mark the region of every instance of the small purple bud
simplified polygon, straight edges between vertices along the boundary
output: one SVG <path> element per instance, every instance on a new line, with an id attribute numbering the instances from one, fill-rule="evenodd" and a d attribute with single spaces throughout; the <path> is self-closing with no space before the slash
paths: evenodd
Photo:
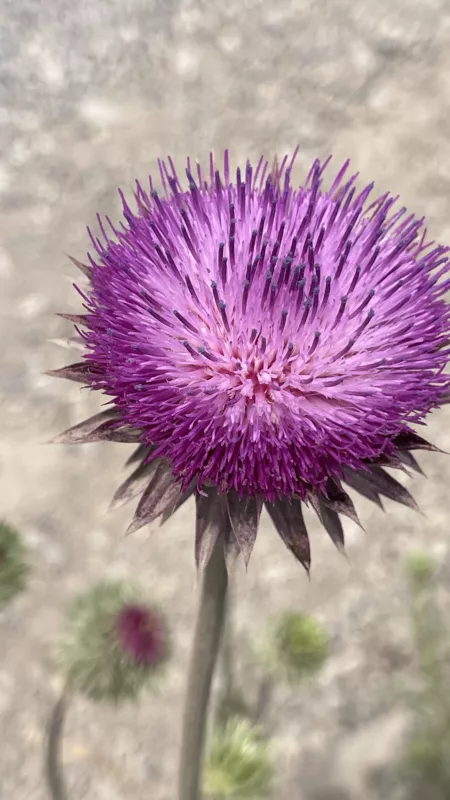
<path id="1" fill-rule="evenodd" d="M 165 659 L 167 650 L 167 638 L 164 624 L 157 613 L 143 605 L 130 605 L 123 608 L 117 617 L 116 624 L 119 643 L 123 649 L 135 662 L 149 666 L 155 666 Z"/>

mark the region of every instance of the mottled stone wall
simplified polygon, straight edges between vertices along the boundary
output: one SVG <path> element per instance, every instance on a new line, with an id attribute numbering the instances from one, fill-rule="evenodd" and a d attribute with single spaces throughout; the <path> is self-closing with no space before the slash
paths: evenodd
<path id="1" fill-rule="evenodd" d="M 299 174 L 314 157 L 334 153 L 338 162 L 349 155 L 365 181 L 376 179 L 379 191 L 393 190 L 420 216 L 426 213 L 433 238 L 450 242 L 450 6 L 447 0 L 345 0 L 312 3 L 307 0 L 191 0 L 82 0 L 76 4 L 67 0 L 3 0 L 0 17 L 0 513 L 22 530 L 33 557 L 34 571 L 28 594 L 0 618 L 0 797 L 10 800 L 43 800 L 45 796 L 40 770 L 42 725 L 55 690 L 51 645 L 64 609 L 75 592 L 102 576 L 136 576 L 164 603 L 173 622 L 177 657 L 158 698 L 149 698 L 137 711 L 99 712 L 79 701 L 70 716 L 65 755 L 75 797 L 94 800 L 123 798 L 172 800 L 186 657 L 195 605 L 192 508 L 180 513 L 166 529 L 144 530 L 123 539 L 131 508 L 107 514 L 108 501 L 118 483 L 127 446 L 95 445 L 74 449 L 45 445 L 46 439 L 99 408 L 99 401 L 80 388 L 45 377 L 44 370 L 64 364 L 64 356 L 47 341 L 69 333 L 56 311 L 75 309 L 74 272 L 64 253 L 82 257 L 87 249 L 86 223 L 95 223 L 95 212 L 118 213 L 116 186 L 131 189 L 135 177 L 145 178 L 159 155 L 171 153 L 180 166 L 186 154 L 201 158 L 229 146 L 234 160 L 291 150 L 300 142 Z M 283 690 L 274 713 L 275 748 L 279 756 L 278 800 L 354 800 L 398 797 L 375 787 L 370 777 L 392 759 L 404 731 L 406 718 L 400 689 L 414 677 L 403 565 L 405 552 L 426 545 L 444 565 L 448 556 L 450 461 L 444 456 L 425 455 L 420 459 L 428 478 L 407 479 L 426 517 L 386 502 L 387 517 L 362 501 L 358 506 L 367 534 L 348 524 L 348 563 L 337 554 L 311 517 L 314 568 L 311 585 L 265 520 L 248 573 L 238 571 L 236 626 L 244 658 L 250 638 L 259 634 L 271 613 L 288 606 L 315 611 L 327 625 L 333 638 L 333 656 L 314 686 L 293 694 Z M 430 422 L 429 438 L 450 450 L 449 411 L 441 411 Z"/>

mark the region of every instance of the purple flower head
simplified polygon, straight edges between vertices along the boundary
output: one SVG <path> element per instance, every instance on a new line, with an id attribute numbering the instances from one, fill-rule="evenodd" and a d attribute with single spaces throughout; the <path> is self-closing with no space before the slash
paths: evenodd
<path id="1" fill-rule="evenodd" d="M 133 528 L 169 511 L 195 489 L 199 506 L 213 497 L 227 496 L 225 514 L 239 549 L 250 550 L 264 500 L 284 540 L 306 564 L 309 557 L 307 539 L 293 546 L 291 528 L 299 528 L 300 501 L 312 502 L 328 530 L 332 526 L 327 512 L 354 514 L 353 505 L 341 486 L 342 479 L 373 500 L 383 493 L 412 504 L 381 466 L 417 466 L 408 450 L 428 445 L 409 428 L 445 400 L 450 380 L 444 372 L 448 357 L 449 310 L 443 296 L 450 286 L 447 248 L 426 242 L 423 221 L 394 206 L 396 199 L 386 194 L 370 202 L 373 183 L 359 192 L 347 161 L 327 189 L 322 184 L 326 164 L 315 161 L 303 186 L 294 189 L 290 178 L 295 156 L 271 167 L 261 159 L 254 170 L 248 161 L 232 182 L 227 152 L 222 175 L 210 158 L 209 176 L 187 161 L 187 188 L 183 188 L 172 163 L 159 163 L 163 194 L 137 184 L 134 213 L 122 195 L 124 220 L 120 228 L 100 222 L 102 240 L 92 237 L 94 252 L 83 269 L 92 283 L 84 298 L 87 315 L 76 317 L 85 346 L 84 361 L 60 371 L 60 375 L 83 381 L 111 398 L 112 410 L 71 431 L 67 442 L 105 438 L 141 442 L 136 458 L 143 462 L 117 499 L 127 498 L 147 485 Z M 333 516 L 335 542 L 342 539 Z"/>
<path id="2" fill-rule="evenodd" d="M 128 605 L 122 609 L 116 621 L 116 627 L 119 644 L 125 653 L 135 662 L 148 666 L 155 666 L 165 659 L 167 654 L 167 640 L 165 628 L 159 616 L 144 605 Z"/>
<path id="3" fill-rule="evenodd" d="M 163 616 L 157 606 L 150 605 L 142 594 L 140 587 L 122 581 L 106 581 L 95 584 L 76 598 L 68 616 L 58 646 L 59 663 L 68 685 L 93 700 L 119 702 L 135 699 L 144 687 L 155 683 L 170 655 L 170 633 Z"/>

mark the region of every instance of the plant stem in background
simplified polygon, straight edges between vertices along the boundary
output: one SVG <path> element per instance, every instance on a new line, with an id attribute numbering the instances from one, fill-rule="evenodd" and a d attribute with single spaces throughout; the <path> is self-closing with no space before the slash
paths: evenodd
<path id="1" fill-rule="evenodd" d="M 224 717 L 223 722 L 226 723 L 233 699 L 234 684 L 233 643 L 233 639 L 232 624 L 230 612 L 230 598 L 228 598 L 227 609 L 227 613 L 224 625 L 222 647 L 223 681 L 224 685 L 223 690 L 223 709 Z"/>
<path id="2" fill-rule="evenodd" d="M 220 536 L 204 572 L 200 604 L 196 626 L 188 680 L 187 693 L 183 724 L 181 754 L 179 774 L 179 800 L 201 800 L 201 777 L 208 707 L 213 675 L 221 640 L 225 617 L 228 580 L 222 541 Z"/>
<path id="3" fill-rule="evenodd" d="M 48 787 L 51 800 L 68 800 L 68 795 L 63 774 L 61 759 L 61 748 L 64 724 L 68 703 L 68 694 L 67 689 L 64 689 L 54 706 L 50 717 L 47 730 L 46 743 L 45 768 Z"/>
<path id="4" fill-rule="evenodd" d="M 274 688 L 274 681 L 272 675 L 265 675 L 259 686 L 259 688 L 252 720 L 254 724 L 261 723 L 271 702 Z"/>
<path id="5" fill-rule="evenodd" d="M 235 678 L 235 644 L 233 638 L 233 628 L 231 616 L 232 607 L 230 595 L 228 593 L 227 610 L 222 638 L 221 656 L 222 688 L 216 713 L 216 717 L 215 724 L 225 728 L 230 719 L 236 716 L 243 717 L 250 716 L 248 706 L 244 699 L 242 690 L 237 684 Z"/>
<path id="6" fill-rule="evenodd" d="M 420 668 L 425 678 L 428 690 L 437 703 L 437 707 L 441 710 L 447 706 L 448 690 L 448 684 L 443 669 L 443 662 L 442 645 L 445 640 L 445 630 L 440 622 L 438 613 L 430 594 L 430 587 L 416 587 L 413 593 L 412 602 L 412 616 L 415 636 L 419 658 Z"/>

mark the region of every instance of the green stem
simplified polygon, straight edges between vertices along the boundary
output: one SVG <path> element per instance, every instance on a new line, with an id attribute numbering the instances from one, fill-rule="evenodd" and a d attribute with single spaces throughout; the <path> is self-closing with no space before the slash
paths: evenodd
<path id="1" fill-rule="evenodd" d="M 51 800 L 68 800 L 68 795 L 63 774 L 61 759 L 61 751 L 63 730 L 68 703 L 68 691 L 64 689 L 54 706 L 50 716 L 47 728 L 45 763 L 45 772 Z"/>
<path id="2" fill-rule="evenodd" d="M 228 599 L 228 607 L 227 616 L 224 625 L 222 648 L 223 666 L 224 696 L 225 704 L 229 706 L 232 700 L 233 692 L 235 683 L 234 678 L 233 647 L 233 639 L 230 612 L 230 603 Z"/>
<path id="3" fill-rule="evenodd" d="M 208 708 L 213 675 L 221 640 L 225 617 L 228 580 L 222 541 L 220 536 L 204 572 L 202 590 L 195 632 L 188 679 L 188 685 L 183 725 L 178 794 L 179 800 L 201 800 L 201 777 Z"/>
<path id="4" fill-rule="evenodd" d="M 274 681 L 271 675 L 265 675 L 263 678 L 259 686 L 258 694 L 253 715 L 253 723 L 256 724 L 261 722 L 264 717 L 269 706 L 272 698 L 274 687 Z"/>
<path id="5" fill-rule="evenodd" d="M 217 709 L 216 720 L 218 726 L 224 727 L 232 714 L 236 691 L 234 676 L 233 649 L 233 640 L 231 627 L 230 606 L 230 597 L 228 594 L 227 608 L 227 612 L 222 635 L 221 656 L 222 690 L 220 695 Z"/>

